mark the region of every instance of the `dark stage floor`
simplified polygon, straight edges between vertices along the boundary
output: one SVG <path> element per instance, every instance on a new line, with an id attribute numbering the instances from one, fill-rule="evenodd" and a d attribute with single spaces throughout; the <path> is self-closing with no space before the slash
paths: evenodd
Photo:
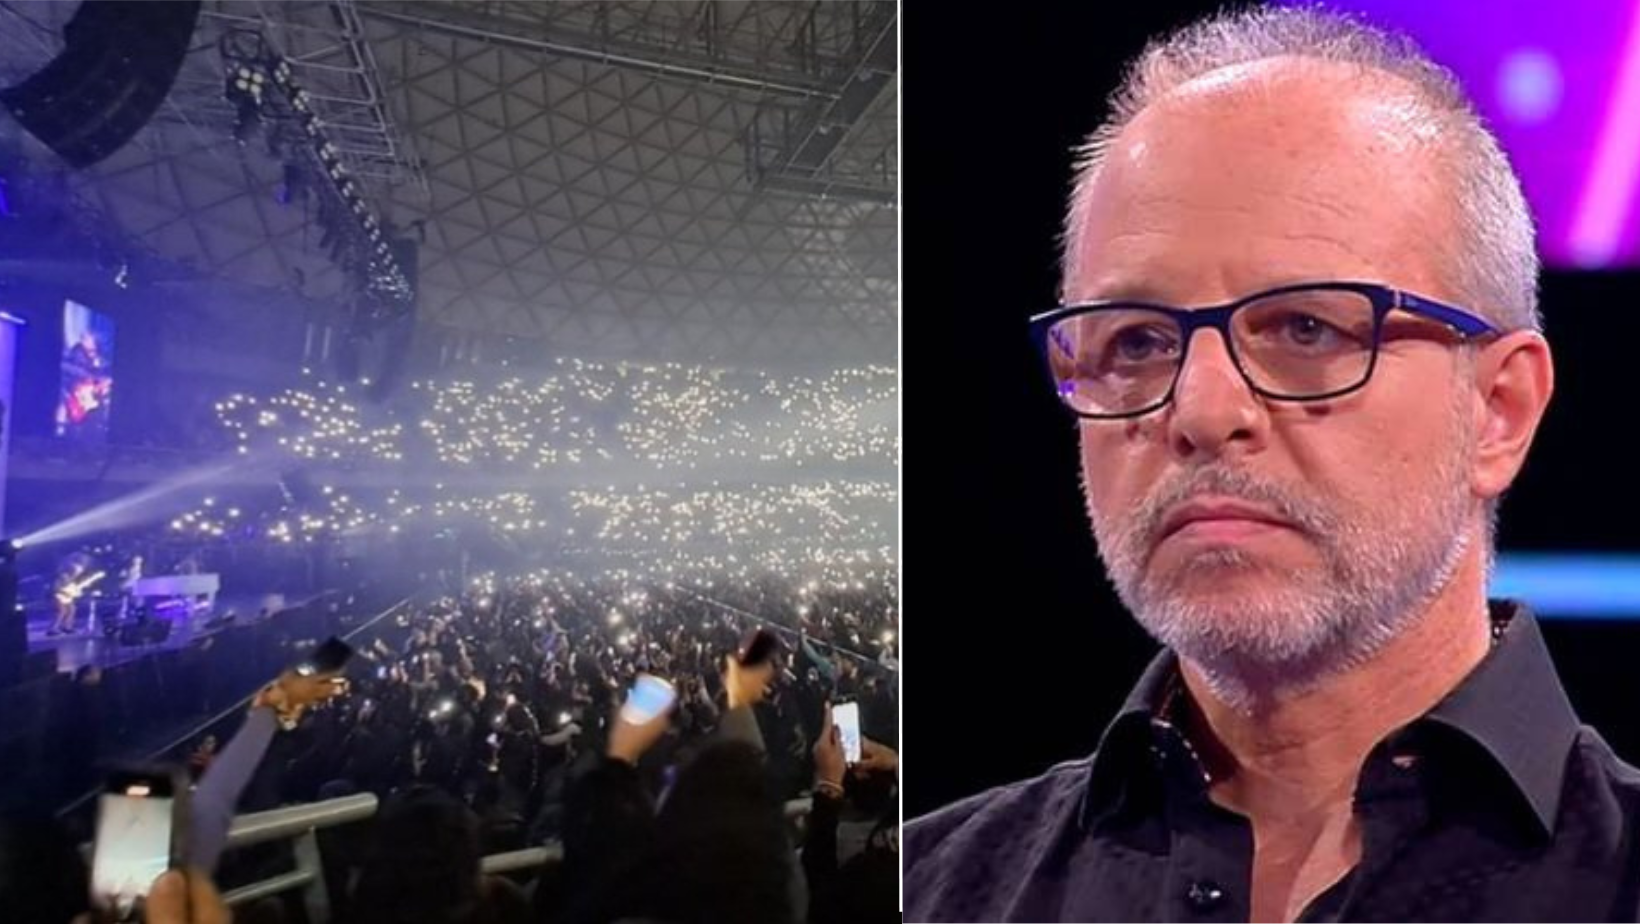
<path id="1" fill-rule="evenodd" d="M 110 623 L 118 624 L 119 615 L 115 606 L 100 607 L 89 620 L 84 607 L 78 615 L 74 634 L 56 636 L 48 635 L 54 617 L 48 604 L 35 604 L 26 608 L 28 646 L 30 653 L 53 650 L 57 653 L 57 672 L 71 672 L 89 664 L 104 669 L 164 651 L 180 649 L 225 627 L 217 618 L 233 614 L 238 625 L 258 619 L 265 609 L 269 616 L 299 606 L 321 595 L 289 596 L 279 593 L 268 593 L 257 596 L 230 594 L 218 597 L 214 607 L 187 615 L 179 611 L 173 615 L 154 617 L 170 622 L 170 631 L 164 641 L 152 644 L 123 645 L 117 635 L 104 634 Z"/>

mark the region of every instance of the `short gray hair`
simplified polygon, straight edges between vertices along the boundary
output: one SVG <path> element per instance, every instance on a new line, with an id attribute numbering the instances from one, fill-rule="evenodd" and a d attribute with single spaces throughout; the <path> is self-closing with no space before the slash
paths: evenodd
<path id="1" fill-rule="evenodd" d="M 1444 150 L 1446 172 L 1453 179 L 1458 233 L 1449 282 L 1472 309 L 1507 329 L 1542 330 L 1537 295 L 1539 268 L 1533 220 L 1514 169 L 1451 72 L 1428 58 L 1408 37 L 1376 28 L 1346 14 L 1306 7 L 1261 7 L 1221 13 L 1151 43 L 1130 65 L 1119 88 L 1110 96 L 1110 114 L 1078 150 L 1073 193 L 1065 220 L 1063 242 L 1067 277 L 1084 224 L 1083 205 L 1108 151 L 1119 135 L 1142 111 L 1183 84 L 1223 68 L 1276 57 L 1297 57 L 1352 65 L 1397 77 L 1410 84 L 1415 99 L 1425 108 Z"/>

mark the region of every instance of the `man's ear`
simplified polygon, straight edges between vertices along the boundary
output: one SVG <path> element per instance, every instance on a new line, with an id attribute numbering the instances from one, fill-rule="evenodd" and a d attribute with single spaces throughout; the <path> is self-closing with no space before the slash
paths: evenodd
<path id="1" fill-rule="evenodd" d="M 1502 495 L 1521 470 L 1553 392 L 1554 374 L 1552 355 L 1546 340 L 1536 332 L 1517 330 L 1482 348 L 1476 360 L 1476 384 L 1479 391 L 1477 442 L 1471 478 L 1472 491 L 1481 498 L 1493 499 Z"/>

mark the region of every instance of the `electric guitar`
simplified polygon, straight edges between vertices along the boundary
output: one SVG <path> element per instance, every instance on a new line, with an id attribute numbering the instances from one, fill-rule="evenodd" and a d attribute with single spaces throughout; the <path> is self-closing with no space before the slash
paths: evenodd
<path id="1" fill-rule="evenodd" d="M 73 385 L 65 402 L 66 410 L 69 422 L 77 424 L 83 422 L 95 410 L 107 403 L 107 398 L 111 389 L 111 379 L 98 379 L 94 378 L 81 381 Z"/>
<path id="2" fill-rule="evenodd" d="M 55 592 L 55 598 L 59 604 L 70 604 L 79 599 L 85 591 L 105 577 L 105 572 L 100 571 L 78 581 L 70 582 L 57 588 Z"/>

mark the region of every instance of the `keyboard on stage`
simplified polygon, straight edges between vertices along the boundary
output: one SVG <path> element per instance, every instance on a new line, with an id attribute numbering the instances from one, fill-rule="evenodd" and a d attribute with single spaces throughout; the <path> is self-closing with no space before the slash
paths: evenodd
<path id="1" fill-rule="evenodd" d="M 132 584 L 131 594 L 138 598 L 157 597 L 206 596 L 214 596 L 220 589 L 220 576 L 216 574 L 190 574 L 152 577 L 139 579 Z"/>

